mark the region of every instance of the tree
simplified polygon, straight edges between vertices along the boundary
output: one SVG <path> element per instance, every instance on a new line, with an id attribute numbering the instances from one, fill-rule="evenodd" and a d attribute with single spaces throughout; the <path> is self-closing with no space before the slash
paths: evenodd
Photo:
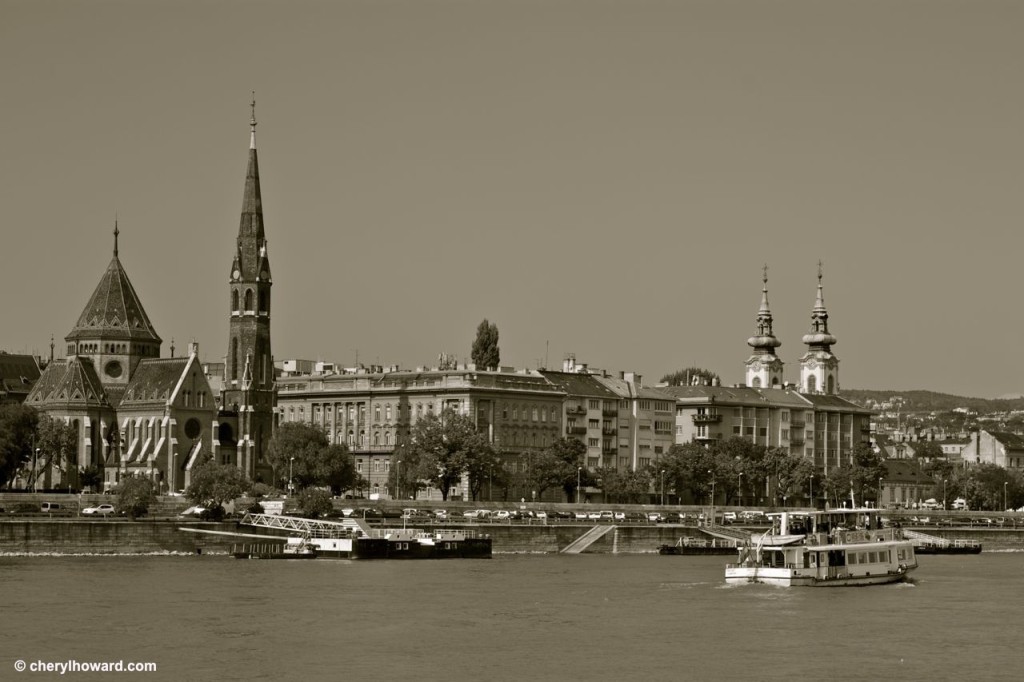
<path id="1" fill-rule="evenodd" d="M 607 500 L 623 503 L 640 503 L 642 499 L 646 501 L 650 496 L 652 483 L 652 470 L 649 466 L 635 471 L 621 471 L 609 468 L 598 469 L 595 473 L 595 480 L 602 489 Z"/>
<path id="2" fill-rule="evenodd" d="M 268 446 L 268 457 L 276 479 L 287 485 L 289 476 L 300 489 L 313 485 L 329 486 L 337 494 L 356 487 L 358 478 L 347 446 L 340 444 L 329 444 L 325 430 L 312 424 L 297 422 L 286 422 L 278 427 Z"/>
<path id="3" fill-rule="evenodd" d="M 788 450 L 781 448 L 769 448 L 766 453 L 763 465 L 765 470 L 774 482 L 773 495 L 773 504 L 778 504 L 780 497 L 784 503 L 789 498 L 804 494 L 808 489 L 808 482 L 814 471 L 813 463 L 803 456 L 791 454 Z"/>
<path id="4" fill-rule="evenodd" d="M 116 513 L 125 515 L 133 520 L 146 514 L 149 508 L 156 500 L 156 486 L 150 479 L 142 476 L 128 476 L 122 479 L 117 489 L 117 501 L 115 507 Z"/>
<path id="5" fill-rule="evenodd" d="M 501 464 L 492 446 L 484 440 L 483 445 L 467 459 L 467 469 L 469 489 L 473 502 L 480 498 L 485 485 L 493 486 L 496 472 L 501 472 Z"/>
<path id="6" fill-rule="evenodd" d="M 662 377 L 661 383 L 667 383 L 671 386 L 679 386 L 692 385 L 695 380 L 699 383 L 705 385 L 713 385 L 720 384 L 721 380 L 718 374 L 709 370 L 694 366 L 675 371 Z"/>
<path id="7" fill-rule="evenodd" d="M 79 482 L 82 488 L 92 491 L 96 491 L 102 485 L 103 479 L 103 475 L 98 466 L 91 464 L 82 469 L 79 475 Z"/>
<path id="8" fill-rule="evenodd" d="M 498 345 L 499 335 L 497 327 L 494 323 L 489 323 L 486 318 L 478 325 L 476 338 L 472 346 L 471 357 L 473 362 L 478 368 L 487 369 L 496 369 L 500 363 L 500 350 Z"/>
<path id="9" fill-rule="evenodd" d="M 300 493 L 298 500 L 298 504 L 303 516 L 310 518 L 317 518 L 325 515 L 333 510 L 333 506 L 330 493 L 321 488 L 307 488 Z"/>
<path id="10" fill-rule="evenodd" d="M 565 437 L 556 441 L 537 455 L 532 467 L 532 484 L 540 496 L 548 488 L 562 487 L 568 500 L 576 500 L 577 486 L 589 482 L 590 477 L 583 465 L 587 448 L 582 442 L 574 438 Z"/>
<path id="11" fill-rule="evenodd" d="M 54 419 L 45 414 L 40 414 L 36 429 L 36 446 L 40 451 L 40 456 L 47 464 L 39 467 L 43 469 L 55 460 L 63 472 L 62 480 L 67 487 L 77 483 L 77 464 L 73 460 L 77 450 L 77 434 L 74 428 L 60 420 Z"/>
<path id="12" fill-rule="evenodd" d="M 913 444 L 914 458 L 923 461 L 933 461 L 947 458 L 942 450 L 941 446 L 932 441 L 922 441 Z"/>
<path id="13" fill-rule="evenodd" d="M 430 414 L 418 419 L 412 429 L 412 443 L 409 449 L 414 453 L 415 466 L 413 473 L 417 478 L 430 482 L 441 491 L 443 500 L 447 500 L 450 492 L 475 460 L 491 461 L 492 451 L 485 435 L 477 432 L 472 418 L 458 413 L 450 408 L 445 408 L 440 415 Z M 475 463 L 471 466 L 479 472 L 480 466 Z"/>
<path id="14" fill-rule="evenodd" d="M 40 414 L 33 408 L 18 404 L 2 404 L 0 408 L 0 481 L 6 488 L 31 460 L 34 442 L 34 435 Z M 29 471 L 27 485 L 31 485 L 33 473 Z"/>
<path id="15" fill-rule="evenodd" d="M 244 493 L 251 489 L 252 485 L 241 470 L 230 464 L 217 464 L 210 459 L 192 470 L 191 482 L 185 492 L 185 496 L 195 504 L 210 509 L 220 507 L 225 503 L 239 497 Z"/>

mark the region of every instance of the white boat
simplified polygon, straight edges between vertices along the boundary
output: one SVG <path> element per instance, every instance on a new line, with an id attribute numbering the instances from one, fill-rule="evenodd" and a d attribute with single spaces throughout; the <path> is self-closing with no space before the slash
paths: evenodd
<path id="1" fill-rule="evenodd" d="M 878 509 L 869 508 L 841 509 L 800 513 L 781 513 L 777 526 L 738 549 L 738 561 L 725 567 L 725 582 L 732 584 L 755 582 L 783 586 L 852 586 L 882 584 L 902 581 L 918 565 L 912 541 L 904 537 L 900 528 L 883 527 Z"/>

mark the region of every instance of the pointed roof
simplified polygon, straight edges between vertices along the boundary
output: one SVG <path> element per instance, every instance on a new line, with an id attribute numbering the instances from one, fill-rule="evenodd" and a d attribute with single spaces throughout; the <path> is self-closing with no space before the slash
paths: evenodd
<path id="1" fill-rule="evenodd" d="M 767 264 L 763 269 L 763 285 L 761 305 L 757 317 L 757 334 L 749 338 L 747 342 L 754 350 L 755 354 L 768 355 L 773 353 L 775 349 L 783 344 L 774 336 L 772 327 L 773 319 L 769 306 L 767 284 Z"/>
<path id="2" fill-rule="evenodd" d="M 812 325 L 809 333 L 803 336 L 802 341 L 813 350 L 830 351 L 830 346 L 838 341 L 836 337 L 828 332 L 828 313 L 825 307 L 822 290 L 822 265 L 819 260 L 818 269 L 818 280 L 816 301 L 812 313 Z"/>
<path id="3" fill-rule="evenodd" d="M 150 405 L 163 406 L 172 398 L 176 387 L 191 360 L 191 355 L 174 358 L 145 359 L 139 363 L 129 383 L 125 389 L 119 405 L 122 408 Z"/>
<path id="4" fill-rule="evenodd" d="M 258 165 L 258 159 L 255 138 L 256 119 L 254 114 L 255 100 L 253 99 L 252 103 L 253 113 L 250 121 L 251 129 L 251 135 L 239 230 L 239 238 L 248 237 L 254 237 L 261 243 L 265 239 Z"/>
<path id="5" fill-rule="evenodd" d="M 34 407 L 43 407 L 55 405 L 86 407 L 96 406 L 111 407 L 111 402 L 104 389 L 91 359 L 80 356 L 73 356 L 65 360 L 56 360 L 48 365 L 25 402 Z"/>
<path id="6" fill-rule="evenodd" d="M 162 343 L 155 331 L 119 259 L 118 250 L 118 229 L 115 222 L 113 257 L 73 329 L 64 339 L 69 340 L 85 338 L 105 338 L 146 340 Z"/>

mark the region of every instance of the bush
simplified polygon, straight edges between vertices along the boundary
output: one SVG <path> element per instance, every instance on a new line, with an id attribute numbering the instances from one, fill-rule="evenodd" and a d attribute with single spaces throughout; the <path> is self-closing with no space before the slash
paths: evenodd
<path id="1" fill-rule="evenodd" d="M 216 522 L 223 521 L 226 515 L 226 512 L 223 506 L 218 505 L 213 507 L 205 509 L 200 513 L 199 518 L 204 521 L 214 521 Z"/>
<path id="2" fill-rule="evenodd" d="M 263 506 L 258 502 L 252 502 L 244 511 L 245 513 L 254 514 L 263 514 L 265 511 Z"/>
<path id="3" fill-rule="evenodd" d="M 146 514 L 149 508 L 156 500 L 156 488 L 152 481 L 147 478 L 134 476 L 123 478 L 118 488 L 118 498 L 115 507 L 118 514 L 128 516 L 133 520 Z"/>

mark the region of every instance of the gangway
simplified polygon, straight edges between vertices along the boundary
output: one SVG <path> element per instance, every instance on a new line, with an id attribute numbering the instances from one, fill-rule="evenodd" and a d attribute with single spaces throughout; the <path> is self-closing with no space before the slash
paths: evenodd
<path id="1" fill-rule="evenodd" d="M 701 532 L 715 539 L 730 541 L 737 545 L 746 544 L 750 542 L 752 535 L 750 531 L 740 529 L 730 528 L 715 524 L 709 524 L 700 528 Z"/>
<path id="2" fill-rule="evenodd" d="M 359 535 L 370 535 L 369 525 L 363 519 L 346 518 L 339 521 L 316 519 L 311 519 L 278 515 L 258 514 L 246 513 L 239 522 L 240 525 L 248 525 L 258 527 L 280 529 L 305 536 L 316 537 L 332 537 L 352 533 Z"/>
<path id="3" fill-rule="evenodd" d="M 560 553 L 571 554 L 579 554 L 585 550 L 599 539 L 615 528 L 613 524 L 612 525 L 595 526 L 584 533 L 584 534 L 562 549 Z"/>
<path id="4" fill-rule="evenodd" d="M 935 548 L 947 550 L 961 550 L 964 554 L 969 550 L 976 550 L 980 552 L 981 545 L 978 541 L 972 540 L 951 540 L 947 538 L 932 535 L 904 528 L 901 532 L 905 538 L 911 540 L 914 544 L 915 548 Z"/>

